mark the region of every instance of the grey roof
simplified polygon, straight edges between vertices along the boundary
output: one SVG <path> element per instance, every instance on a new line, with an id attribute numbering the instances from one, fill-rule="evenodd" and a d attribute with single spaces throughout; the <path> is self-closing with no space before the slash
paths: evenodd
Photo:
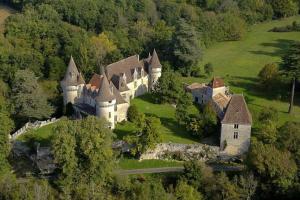
<path id="1" fill-rule="evenodd" d="M 252 124 L 252 117 L 249 111 L 243 95 L 233 95 L 231 98 L 231 99 L 226 110 L 225 115 L 222 121 L 222 123 L 233 124 Z"/>
<path id="2" fill-rule="evenodd" d="M 129 83 L 133 81 L 134 80 L 133 75 L 136 68 L 137 71 L 137 78 L 140 78 L 142 69 L 144 70 L 144 76 L 146 76 L 148 71 L 148 63 L 147 59 L 139 60 L 139 56 L 138 55 L 134 55 L 119 61 L 106 66 L 106 72 L 108 80 L 112 80 L 114 76 L 120 77 L 123 74 L 125 74 L 126 78 L 126 82 Z M 112 81 L 115 81 L 115 77 L 114 80 Z M 118 87 L 117 85 L 114 86 Z"/>
<path id="3" fill-rule="evenodd" d="M 161 68 L 162 66 L 160 62 L 157 54 L 155 49 L 154 49 L 150 62 L 152 68 Z"/>
<path id="4" fill-rule="evenodd" d="M 82 75 L 78 70 L 74 61 L 73 57 L 71 56 L 68 67 L 67 68 L 64 78 L 62 81 L 62 84 L 66 86 L 76 86 L 81 84 L 85 84 L 85 82 Z"/>
<path id="5" fill-rule="evenodd" d="M 116 103 L 119 104 L 128 103 L 121 95 L 119 91 L 118 89 L 117 91 L 117 89 L 113 83 L 111 83 L 111 87 L 113 87 L 113 93 L 116 99 Z"/>
<path id="6" fill-rule="evenodd" d="M 105 73 L 101 76 L 103 76 L 101 85 L 99 90 L 98 95 L 96 98 L 97 101 L 100 102 L 104 102 L 111 101 L 115 99 L 116 99 L 111 90 L 111 88 L 106 76 Z"/>

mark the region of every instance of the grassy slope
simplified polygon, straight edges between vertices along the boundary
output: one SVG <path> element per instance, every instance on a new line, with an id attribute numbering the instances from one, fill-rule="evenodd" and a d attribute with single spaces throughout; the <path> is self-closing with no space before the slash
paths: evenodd
<path id="1" fill-rule="evenodd" d="M 267 32 L 275 26 L 283 26 L 291 23 L 295 20 L 300 21 L 300 16 L 259 24 L 251 27 L 250 31 L 242 41 L 226 42 L 218 43 L 205 51 L 203 61 L 201 65 L 210 62 L 214 65 L 214 75 L 223 77 L 234 93 L 244 93 L 249 99 L 249 107 L 255 118 L 257 115 L 258 111 L 268 106 L 274 106 L 280 111 L 280 122 L 282 123 L 289 120 L 300 121 L 300 98 L 298 93 L 297 95 L 294 115 L 287 115 L 288 105 L 288 101 L 280 101 L 263 91 L 259 91 L 256 83 L 258 82 L 257 75 L 262 67 L 267 63 L 275 62 L 280 64 L 281 60 L 281 56 L 292 41 L 300 41 L 300 32 L 280 33 Z M 207 78 L 183 78 L 186 83 L 208 81 Z"/>
<path id="2" fill-rule="evenodd" d="M 28 132 L 18 137 L 17 140 L 30 143 L 37 142 L 39 142 L 42 146 L 47 145 L 49 145 L 53 136 L 53 130 L 52 128 L 57 125 L 58 122 L 53 124 L 47 125 L 38 129 L 28 131 Z"/>
<path id="3" fill-rule="evenodd" d="M 135 99 L 131 103 L 137 105 L 139 111 L 144 113 L 147 115 L 152 115 L 160 118 L 162 125 L 160 130 L 162 134 L 162 138 L 163 142 L 186 143 L 188 144 L 197 142 L 197 140 L 189 136 L 184 127 L 180 126 L 176 121 L 175 116 L 175 108 L 168 104 L 160 105 L 162 104 L 156 104 L 152 102 L 150 95 L 145 95 L 141 97 Z M 123 124 L 118 124 L 115 132 L 120 139 L 125 135 L 132 134 L 134 131 L 133 123 L 127 122 Z M 194 106 L 190 112 L 197 112 Z"/>
<path id="4" fill-rule="evenodd" d="M 140 169 L 149 168 L 166 167 L 170 167 L 183 166 L 183 162 L 173 161 L 155 160 L 146 160 L 140 161 L 133 159 L 121 159 L 119 162 L 119 167 L 122 169 Z"/>
<path id="5" fill-rule="evenodd" d="M 10 16 L 11 14 L 15 13 L 15 9 L 14 11 L 13 9 L 6 6 L 0 3 L 0 33 L 3 32 L 4 28 L 4 23 L 6 18 Z"/>

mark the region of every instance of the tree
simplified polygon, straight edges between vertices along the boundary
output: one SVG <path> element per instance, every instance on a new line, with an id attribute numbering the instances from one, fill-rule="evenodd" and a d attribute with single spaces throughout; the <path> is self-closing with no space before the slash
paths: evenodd
<path id="1" fill-rule="evenodd" d="M 263 123 L 263 122 L 270 121 L 277 122 L 278 120 L 278 110 L 276 108 L 272 107 L 268 107 L 266 108 L 265 108 L 261 111 L 259 115 L 258 120 Z"/>
<path id="2" fill-rule="evenodd" d="M 294 122 L 287 122 L 279 129 L 278 134 L 278 145 L 280 149 L 286 149 L 292 153 L 297 163 L 299 169 L 300 165 L 300 123 Z"/>
<path id="3" fill-rule="evenodd" d="M 254 195 L 255 194 L 258 183 L 258 181 L 257 181 L 252 173 L 246 173 L 248 174 L 237 176 L 239 177 L 235 177 L 236 186 L 239 188 L 239 192 L 241 196 L 242 199 L 251 200 Z"/>
<path id="4" fill-rule="evenodd" d="M 95 60 L 95 65 L 96 63 L 98 67 L 101 67 L 103 65 L 103 61 L 107 54 L 113 52 L 117 48 L 113 42 L 109 40 L 108 36 L 104 33 L 102 33 L 97 36 L 94 36 L 90 38 L 90 50 L 91 58 Z"/>
<path id="5" fill-rule="evenodd" d="M 214 69 L 213 71 L 213 65 L 210 63 L 208 63 L 204 65 L 204 69 L 205 73 L 209 76 L 213 73 Z"/>
<path id="6" fill-rule="evenodd" d="M 284 190 L 292 186 L 295 177 L 297 172 L 297 167 L 289 152 L 285 150 L 281 151 L 276 148 L 275 145 L 269 144 L 264 144 L 260 142 L 253 140 L 251 144 L 250 150 L 247 157 L 248 166 L 252 169 L 259 174 L 260 178 L 266 182 L 271 184 L 281 190 Z"/>
<path id="7" fill-rule="evenodd" d="M 206 191 L 208 195 L 208 199 L 217 200 L 222 199 L 226 199 L 237 200 L 241 198 L 238 189 L 235 184 L 231 182 L 224 172 L 219 173 L 221 174 L 217 174 L 214 178 L 214 182 L 206 187 Z"/>
<path id="8" fill-rule="evenodd" d="M 42 119 L 50 117 L 53 112 L 53 108 L 49 104 L 47 101 L 47 97 L 38 84 L 37 79 L 34 75 L 30 70 L 18 70 L 15 75 L 12 86 L 12 97 L 14 106 L 16 111 L 16 115 L 22 119 Z"/>
<path id="9" fill-rule="evenodd" d="M 133 104 L 134 105 L 131 105 L 128 109 L 127 113 L 127 117 L 130 122 L 136 122 L 139 117 L 139 112 L 137 106 Z"/>
<path id="10" fill-rule="evenodd" d="M 160 118 L 152 117 L 146 117 L 144 122 L 139 125 L 142 127 L 137 127 L 136 135 L 130 135 L 125 137 L 125 141 L 134 146 L 131 149 L 131 154 L 137 156 L 138 156 L 146 151 L 150 149 L 154 149 L 159 142 L 161 142 L 161 135 L 160 131 L 161 123 L 159 119 Z"/>
<path id="11" fill-rule="evenodd" d="M 274 11 L 275 16 L 280 18 L 283 17 L 288 17 L 297 14 L 298 10 L 298 7 L 295 1 L 291 0 L 274 0 L 270 1 Z"/>
<path id="12" fill-rule="evenodd" d="M 275 85 L 273 84 L 277 84 L 276 81 L 278 77 L 279 73 L 279 70 L 277 64 L 273 63 L 269 63 L 271 64 L 266 64 L 261 70 L 258 75 L 260 79 L 260 83 L 261 82 L 263 87 L 266 88 L 271 88 Z"/>
<path id="13" fill-rule="evenodd" d="M 183 91 L 183 87 L 180 80 L 179 75 L 171 71 L 165 71 L 167 72 L 163 72 L 161 77 L 159 78 L 158 82 L 155 86 L 154 91 L 154 95 L 155 93 L 156 97 L 160 103 L 172 103 L 176 104 L 179 100 Z"/>
<path id="14" fill-rule="evenodd" d="M 202 195 L 192 186 L 188 184 L 188 183 L 184 181 L 180 181 L 177 185 L 175 191 L 175 195 L 177 199 L 182 200 L 200 200 L 204 199 Z"/>
<path id="15" fill-rule="evenodd" d="M 193 103 L 192 99 L 192 95 L 191 94 L 186 92 L 186 93 L 183 94 L 181 98 L 180 97 L 176 106 L 176 109 L 175 116 L 177 120 L 180 124 L 184 124 L 188 121 L 189 113 L 189 108 Z"/>
<path id="16" fill-rule="evenodd" d="M 292 85 L 290 102 L 289 111 L 287 111 L 291 114 L 293 110 L 294 99 L 295 87 L 296 80 L 300 77 L 300 43 L 298 42 L 296 43 L 295 43 L 291 46 L 283 57 L 283 61 L 281 66 L 282 68 L 282 72 L 287 76 L 292 79 Z"/>
<path id="17" fill-rule="evenodd" d="M 211 103 L 210 103 L 206 105 L 205 106 L 203 110 L 201 114 L 200 112 L 199 115 L 195 117 L 191 117 L 189 122 L 187 124 L 187 129 L 192 132 L 192 134 L 199 137 L 200 138 L 214 134 L 217 130 L 217 115 L 213 108 Z"/>
<path id="18" fill-rule="evenodd" d="M 173 47 L 173 53 L 176 59 L 176 66 L 178 66 L 180 70 L 184 75 L 189 76 L 191 72 L 192 67 L 197 64 L 199 60 L 201 60 L 202 55 L 202 51 L 199 44 L 200 44 L 195 28 L 186 23 L 182 18 L 178 23 L 177 31 L 176 32 L 173 41 L 174 46 Z"/>
<path id="19" fill-rule="evenodd" d="M 77 197 L 81 195 L 90 198 L 95 195 L 96 196 L 101 195 L 102 191 L 101 189 L 107 182 L 111 176 L 114 164 L 114 156 L 111 148 L 112 142 L 112 133 L 108 127 L 108 123 L 103 119 L 100 119 L 96 117 L 88 117 L 83 120 L 74 121 L 66 120 L 59 124 L 54 130 L 53 149 L 54 157 L 59 167 L 59 180 L 57 183 L 67 197 L 75 195 Z"/>
<path id="20" fill-rule="evenodd" d="M 188 184 L 193 186 L 194 187 L 198 190 L 204 192 L 205 190 L 205 186 L 210 184 L 212 181 L 214 177 L 213 178 L 213 173 L 211 168 L 205 165 L 206 164 L 200 161 L 192 160 L 194 161 L 189 161 L 184 163 L 184 169 L 183 178 L 187 180 Z"/>

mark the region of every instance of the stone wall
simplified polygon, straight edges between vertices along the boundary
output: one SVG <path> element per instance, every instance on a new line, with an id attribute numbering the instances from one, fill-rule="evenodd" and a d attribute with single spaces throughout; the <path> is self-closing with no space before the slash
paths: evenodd
<path id="1" fill-rule="evenodd" d="M 19 136 L 26 133 L 28 130 L 33 129 L 37 129 L 44 126 L 54 123 L 58 121 L 59 121 L 59 119 L 53 118 L 43 121 L 35 121 L 34 123 L 28 122 L 21 128 L 14 133 L 10 135 L 10 139 L 13 140 L 14 140 Z"/>
<path id="2" fill-rule="evenodd" d="M 140 160 L 154 159 L 173 160 L 187 161 L 190 160 L 198 160 L 205 161 L 217 158 L 219 154 L 219 147 L 217 146 L 212 146 L 204 144 L 187 144 L 165 143 L 160 143 L 162 144 L 158 144 L 154 150 L 150 150 L 145 153 L 141 155 Z"/>

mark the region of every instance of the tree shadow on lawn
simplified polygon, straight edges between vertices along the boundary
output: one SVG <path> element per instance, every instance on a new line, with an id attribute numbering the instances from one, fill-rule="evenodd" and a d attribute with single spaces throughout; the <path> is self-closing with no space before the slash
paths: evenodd
<path id="1" fill-rule="evenodd" d="M 154 114 L 144 113 L 148 116 L 151 116 L 159 118 L 161 122 L 162 126 L 169 130 L 172 134 L 174 136 L 181 137 L 179 138 L 191 140 L 194 142 L 198 143 L 200 140 L 195 137 L 194 137 L 186 130 L 184 126 L 180 125 L 175 119 L 171 118 L 162 117 L 158 117 L 158 116 Z"/>
<path id="2" fill-rule="evenodd" d="M 295 40 L 279 39 L 278 39 L 274 41 L 276 42 L 270 43 L 262 43 L 259 45 L 266 47 L 272 47 L 276 48 L 273 52 L 263 51 L 262 50 L 258 51 L 248 51 L 254 54 L 270 56 L 275 57 L 281 56 L 285 54 L 287 49 L 288 49 L 290 45 L 296 42 Z"/>
<path id="3" fill-rule="evenodd" d="M 273 101 L 275 100 L 280 101 L 285 103 L 289 103 L 289 91 L 284 91 L 289 89 L 289 88 L 279 91 L 281 90 L 275 89 L 269 89 L 269 90 L 260 86 L 258 78 L 247 77 L 233 76 L 231 81 L 230 79 L 228 82 L 230 86 L 233 86 L 239 88 L 244 89 L 246 94 L 245 97 L 246 102 L 253 105 L 262 107 L 264 106 L 260 105 L 254 103 L 255 99 L 252 97 L 257 97 L 269 100 L 269 101 Z M 295 96 L 295 101 L 294 105 L 300 106 L 300 101 L 299 97 L 296 96 L 297 94 Z M 281 111 L 283 112 L 281 113 L 287 113 L 285 112 Z"/>

